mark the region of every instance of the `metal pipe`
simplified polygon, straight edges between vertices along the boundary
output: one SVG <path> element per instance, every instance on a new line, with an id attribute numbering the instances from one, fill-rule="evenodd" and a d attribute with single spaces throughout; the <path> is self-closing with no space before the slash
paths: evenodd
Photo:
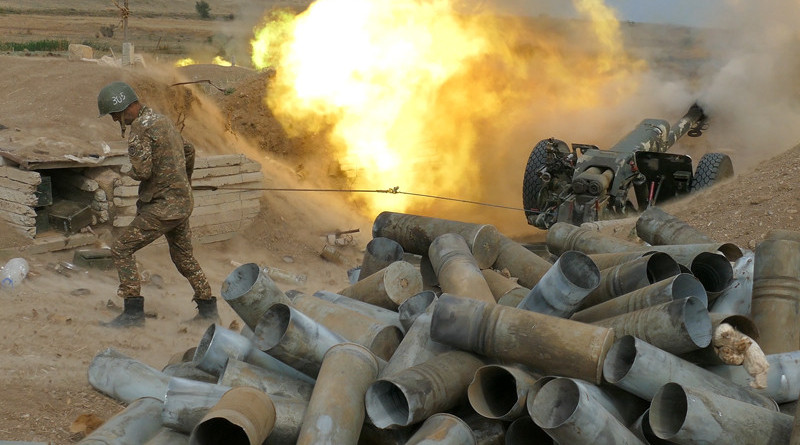
<path id="1" fill-rule="evenodd" d="M 536 376 L 523 370 L 511 366 L 493 365 L 486 365 L 477 370 L 467 392 L 470 404 L 477 413 L 487 418 L 511 421 L 523 414 L 525 410 L 528 393 L 537 380 Z"/>
<path id="2" fill-rule="evenodd" d="M 181 432 L 189 434 L 210 410 L 231 387 L 215 384 L 194 381 L 181 378 L 173 378 L 169 381 L 165 395 L 165 399 L 161 416 L 161 420 L 165 426 Z"/>
<path id="3" fill-rule="evenodd" d="M 543 386 L 534 399 L 529 399 L 527 404 L 529 413 L 534 422 L 559 443 L 570 444 L 599 444 L 616 445 L 627 444 L 644 445 L 641 441 L 617 419 L 609 413 L 603 405 L 590 395 L 586 387 L 571 379 L 565 378 L 556 378 Z"/>
<path id="4" fill-rule="evenodd" d="M 140 398 L 149 397 L 163 401 L 167 385 L 171 377 L 149 366 L 127 356 L 109 347 L 95 356 L 88 368 L 88 380 L 92 387 L 104 394 L 123 403 L 130 403 Z"/>
<path id="5" fill-rule="evenodd" d="M 461 235 L 466 241 L 472 254 L 481 268 L 487 268 L 494 264 L 499 252 L 499 233 L 493 225 L 468 223 L 415 215 L 390 212 L 383 212 L 375 218 L 372 231 L 373 237 L 386 237 L 397 241 L 406 252 L 427 256 L 430 245 L 436 237 L 446 233 L 453 233 Z"/>
<path id="6" fill-rule="evenodd" d="M 752 317 L 760 333 L 760 345 L 765 354 L 776 354 L 800 349 L 800 312 L 797 307 L 800 303 L 800 242 L 782 239 L 765 239 L 755 249 L 752 300 Z"/>
<path id="7" fill-rule="evenodd" d="M 677 261 L 682 264 L 689 264 L 694 257 L 701 253 L 707 253 L 722 254 L 728 261 L 732 262 L 742 257 L 744 253 L 740 247 L 732 243 L 713 243 L 709 244 L 664 245 L 644 246 L 640 246 L 630 250 L 643 251 L 654 251 L 666 253 L 673 257 Z"/>
<path id="8" fill-rule="evenodd" d="M 274 445 L 295 444 L 298 439 L 301 425 L 304 418 L 308 402 L 294 398 L 288 398 L 272 396 L 272 400 L 276 410 L 276 419 L 274 428 L 264 444 L 265 445 Z"/>
<path id="9" fill-rule="evenodd" d="M 385 268 L 393 262 L 403 260 L 404 251 L 401 245 L 394 240 L 384 237 L 375 237 L 367 243 L 358 278 L 359 281 Z"/>
<path id="10" fill-rule="evenodd" d="M 707 292 L 709 301 L 712 302 L 732 285 L 733 281 L 733 269 L 730 262 L 724 256 L 717 253 L 705 252 L 701 252 L 694 257 L 690 262 L 689 267 L 692 273 L 703 285 Z"/>
<path id="11" fill-rule="evenodd" d="M 792 428 L 792 417 L 782 413 L 751 405 L 704 390 L 683 386 L 677 383 L 666 383 L 654 396 L 650 410 L 650 424 L 656 436 L 672 442 L 706 444 L 730 444 L 739 443 L 751 445 L 770 445 L 788 443 Z"/>
<path id="12" fill-rule="evenodd" d="M 299 434 L 300 426 L 304 417 L 308 401 L 292 397 L 284 397 L 276 395 L 269 395 L 276 409 L 275 426 L 264 445 L 279 445 L 296 443 Z M 204 416 L 221 398 L 221 393 L 219 397 L 203 398 L 195 397 L 192 405 L 178 417 L 174 417 L 172 427 L 180 431 L 191 432 Z"/>
<path id="13" fill-rule="evenodd" d="M 199 343 L 193 360 L 199 368 L 211 374 L 219 376 L 224 368 L 228 359 L 232 358 L 246 362 L 274 372 L 313 384 L 314 379 L 256 348 L 252 341 L 236 333 L 221 326 L 212 324 L 205 332 Z"/>
<path id="14" fill-rule="evenodd" d="M 665 303 L 689 297 L 695 297 L 707 304 L 706 291 L 700 282 L 691 274 L 679 274 L 609 300 L 577 312 L 571 316 L 572 320 L 590 323 Z"/>
<path id="15" fill-rule="evenodd" d="M 673 442 L 666 441 L 657 437 L 653 432 L 649 422 L 649 407 L 637 420 L 634 424 L 628 428 L 641 440 L 646 444 L 653 445 L 671 445 Z"/>
<path id="16" fill-rule="evenodd" d="M 474 435 L 476 440 L 476 445 L 503 445 L 505 442 L 505 433 L 509 422 L 499 420 L 486 418 L 478 414 L 465 404 L 462 404 L 449 413 L 455 415 L 465 422 L 469 427 Z"/>
<path id="17" fill-rule="evenodd" d="M 391 310 L 396 312 L 398 305 L 407 299 L 423 290 L 421 273 L 417 267 L 405 261 L 396 261 L 340 291 L 338 293 L 345 296 Z"/>
<path id="18" fill-rule="evenodd" d="M 753 284 L 754 260 L 754 253 L 751 251 L 747 251 L 742 258 L 737 259 L 733 265 L 733 280 L 731 285 L 719 295 L 710 307 L 710 312 L 733 314 L 750 315 L 751 311 Z"/>
<path id="19" fill-rule="evenodd" d="M 162 427 L 155 436 L 145 443 L 148 445 L 188 445 L 189 441 L 189 437 L 188 435 L 171 429 L 166 427 Z"/>
<path id="20" fill-rule="evenodd" d="M 497 304 L 510 307 L 516 308 L 523 299 L 527 296 L 531 289 L 520 287 L 506 294 L 497 301 Z"/>
<path id="21" fill-rule="evenodd" d="M 700 299 L 692 297 L 682 299 L 646 308 L 633 312 L 594 322 L 594 324 L 612 329 L 618 336 L 627 335 L 633 335 L 671 353 L 680 354 L 706 347 L 712 342 L 712 326 L 710 316 L 706 307 Z"/>
<path id="22" fill-rule="evenodd" d="M 82 445 L 136 444 L 143 444 L 155 436 L 161 428 L 161 411 L 163 404 L 162 400 L 150 397 L 143 397 L 133 401 L 123 410 L 110 419 L 78 443 Z"/>
<path id="23" fill-rule="evenodd" d="M 270 397 L 265 393 L 257 389 L 245 386 L 231 389 L 224 394 L 217 403 L 208 412 L 190 434 L 189 445 L 206 445 L 223 443 L 235 445 L 241 444 L 252 445 L 259 445 L 263 444 L 274 428 L 276 420 L 276 409 Z"/>
<path id="24" fill-rule="evenodd" d="M 406 443 L 406 445 L 477 445 L 478 443 L 474 433 L 468 424 L 463 420 L 451 414 L 445 413 L 438 413 L 428 417 L 410 439 Z"/>
<path id="25" fill-rule="evenodd" d="M 753 321 L 747 316 L 735 314 L 731 314 L 709 313 L 712 325 L 712 332 L 716 332 L 717 328 L 724 323 L 730 325 L 738 331 L 746 335 L 757 342 L 759 338 L 759 332 Z M 691 362 L 702 366 L 719 365 L 725 365 L 716 352 L 713 343 L 704 348 L 681 355 L 682 358 Z"/>
<path id="26" fill-rule="evenodd" d="M 307 375 L 316 378 L 322 364 L 323 358 L 328 350 L 333 346 L 348 341 L 341 336 L 291 306 L 281 303 L 276 303 L 269 307 L 255 328 L 253 342 L 257 349 L 261 350 Z"/>
<path id="27" fill-rule="evenodd" d="M 517 308 L 539 313 L 558 317 L 569 318 L 597 288 L 601 280 L 601 272 L 588 256 L 578 251 L 567 251 L 561 255 L 555 263 L 517 306 Z"/>
<path id="28" fill-rule="evenodd" d="M 430 333 L 433 340 L 461 349 L 503 360 L 507 360 L 531 367 L 545 373 L 578 378 L 597 383 L 601 381 L 602 365 L 605 355 L 613 342 L 614 332 L 609 329 L 514 308 L 443 294 L 438 300 L 434 310 Z"/>
<path id="29" fill-rule="evenodd" d="M 291 398 L 308 401 L 313 390 L 313 384 L 280 374 L 272 372 L 236 359 L 229 358 L 223 371 L 219 377 L 217 383 L 228 387 L 249 386 L 259 389 L 272 396 Z"/>
<path id="30" fill-rule="evenodd" d="M 450 351 L 436 356 L 425 362 L 377 380 L 370 385 L 366 393 L 366 411 L 372 423 L 379 428 L 390 428 L 409 425 L 419 422 L 436 413 L 445 411 L 455 406 L 460 399 L 465 396 L 468 386 L 476 370 L 484 364 L 482 360 L 472 354 L 461 351 Z"/>
<path id="31" fill-rule="evenodd" d="M 518 243 L 501 234 L 500 239 L 499 253 L 493 267 L 499 270 L 507 269 L 512 277 L 517 277 L 519 283 L 523 286 L 529 289 L 535 285 L 553 264 Z"/>
<path id="32" fill-rule="evenodd" d="M 576 250 L 588 254 L 610 253 L 631 251 L 640 249 L 641 245 L 619 238 L 602 234 L 590 229 L 575 226 L 571 224 L 562 222 L 557 222 L 548 229 L 546 240 L 548 248 L 554 254 L 559 255 L 567 251 Z"/>
<path id="33" fill-rule="evenodd" d="M 408 299 L 398 307 L 399 320 L 402 325 L 406 334 L 418 316 L 426 312 L 427 308 L 438 298 L 435 292 L 429 290 L 425 290 Z"/>
<path id="34" fill-rule="evenodd" d="M 680 274 L 681 270 L 677 262 L 667 254 L 661 253 L 655 253 L 599 271 L 599 283 L 586 297 L 579 306 L 583 309 L 599 304 L 628 293 L 638 290 L 655 283 Z"/>
<path id="35" fill-rule="evenodd" d="M 450 346 L 432 340 L 430 334 L 432 315 L 436 302 L 434 302 L 427 308 L 426 312 L 418 316 L 385 367 L 384 367 L 380 373 L 381 378 L 392 375 L 398 372 L 427 361 L 440 354 L 453 350 Z"/>
<path id="36" fill-rule="evenodd" d="M 488 302 L 495 303 L 494 297 L 485 279 L 477 262 L 470 252 L 468 245 L 462 236 L 454 233 L 445 233 L 435 238 L 431 243 L 428 254 L 442 290 L 444 292 Z"/>
<path id="37" fill-rule="evenodd" d="M 167 375 L 173 377 L 177 377 L 210 383 L 216 383 L 218 378 L 218 377 L 197 368 L 196 364 L 192 362 L 183 362 L 181 363 L 169 364 L 162 369 L 162 372 Z"/>
<path id="38" fill-rule="evenodd" d="M 247 263 L 238 267 L 231 272 L 222 284 L 221 295 L 225 300 L 251 329 L 255 328 L 261 316 L 271 304 L 278 302 L 289 304 L 289 299 L 277 286 L 269 276 L 256 263 Z"/>
<path id="39" fill-rule="evenodd" d="M 544 445 L 558 445 L 544 430 L 537 425 L 530 416 L 525 416 L 517 418 L 508 427 L 505 438 L 505 445 L 527 445 L 531 444 Z"/>
<path id="40" fill-rule="evenodd" d="M 419 267 L 423 282 L 423 289 L 429 291 L 433 291 L 437 293 L 441 292 L 439 285 L 438 278 L 435 273 L 429 257 L 427 255 L 423 255 L 420 259 Z"/>
<path id="41" fill-rule="evenodd" d="M 767 375 L 767 387 L 762 390 L 754 390 L 773 399 L 780 404 L 796 401 L 800 396 L 800 351 L 789 352 L 767 355 L 766 358 L 770 366 Z M 725 378 L 738 385 L 748 387 L 753 378 L 746 372 L 742 366 L 721 365 L 707 367 L 710 372 Z"/>
<path id="42" fill-rule="evenodd" d="M 323 290 L 312 293 L 313 296 L 319 298 L 335 303 L 350 309 L 379 320 L 388 325 L 392 325 L 396 326 L 404 332 L 406 329 L 400 321 L 398 311 L 391 310 L 353 298 L 332 292 Z"/>
<path id="43" fill-rule="evenodd" d="M 402 331 L 395 326 L 386 324 L 373 318 L 322 299 L 310 296 L 300 292 L 292 292 L 292 306 L 301 312 L 347 340 L 367 347 L 381 359 L 388 360 L 394 352 L 402 339 Z"/>
<path id="44" fill-rule="evenodd" d="M 625 263 L 656 253 L 655 251 L 640 251 L 629 251 L 610 253 L 590 254 L 589 256 L 595 263 L 601 271 Z"/>
<path id="45" fill-rule="evenodd" d="M 365 394 L 369 385 L 376 379 L 379 371 L 379 364 L 371 351 L 360 345 L 352 343 L 344 343 L 331 347 L 326 354 L 300 430 L 297 445 L 328 444 L 356 445 L 365 415 Z"/>
<path id="46" fill-rule="evenodd" d="M 655 245 L 692 244 L 715 243 L 712 238 L 677 217 L 666 212 L 661 208 L 653 206 L 641 213 L 636 222 L 636 233 L 641 239 L 650 244 Z"/>
<path id="47" fill-rule="evenodd" d="M 508 278 L 499 272 L 493 269 L 483 269 L 481 272 L 496 302 L 497 302 L 506 294 L 522 287 L 522 286 L 518 284 L 516 279 Z"/>
<path id="48" fill-rule="evenodd" d="M 674 382 L 689 386 L 705 388 L 712 392 L 750 404 L 777 411 L 777 404 L 771 399 L 747 387 L 738 385 L 705 369 L 693 364 L 630 335 L 626 335 L 618 339 L 609 352 L 603 367 L 603 375 L 606 381 L 646 400 L 652 400 L 658 390 L 664 383 Z"/>

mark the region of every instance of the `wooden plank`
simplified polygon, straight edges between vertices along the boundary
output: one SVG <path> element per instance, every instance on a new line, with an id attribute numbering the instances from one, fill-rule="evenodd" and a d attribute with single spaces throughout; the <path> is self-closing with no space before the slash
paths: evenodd
<path id="1" fill-rule="evenodd" d="M 0 210 L 0 218 L 7 222 L 26 227 L 31 227 L 35 228 L 36 221 L 35 220 L 35 216 L 28 216 L 10 212 L 6 211 Z"/>
<path id="2" fill-rule="evenodd" d="M 13 202 L 24 205 L 29 206 L 34 206 L 38 203 L 38 199 L 35 194 L 31 193 L 24 193 L 16 190 L 4 188 L 0 188 L 0 199 Z"/>
<path id="3" fill-rule="evenodd" d="M 36 216 L 36 212 L 33 207 L 22 204 L 16 202 L 8 201 L 0 199 L 0 210 L 27 216 Z"/>
<path id="4" fill-rule="evenodd" d="M 0 188 L 3 188 L 15 190 L 28 193 L 33 193 L 37 189 L 37 185 L 16 181 L 9 178 L 4 177 L 0 177 Z"/>
<path id="5" fill-rule="evenodd" d="M 31 244 L 17 247 L 12 247 L 0 250 L 0 255 L 13 255 L 18 256 L 21 254 L 31 255 L 62 250 L 71 249 L 88 245 L 98 242 L 97 236 L 91 233 L 80 233 L 67 236 L 54 231 L 49 231 L 38 236 L 31 240 Z"/>
<path id="6" fill-rule="evenodd" d="M 260 200 L 256 199 L 257 200 L 239 201 L 235 201 L 217 204 L 218 205 L 206 205 L 194 208 L 192 216 L 206 215 L 210 214 L 219 213 L 230 214 L 230 212 L 234 212 L 246 209 L 255 208 L 260 208 Z"/>
<path id="7" fill-rule="evenodd" d="M 22 170 L 17 168 L 8 166 L 0 166 L 0 177 L 5 177 L 20 182 L 36 186 L 41 183 L 41 176 L 39 172 Z"/>
<path id="8" fill-rule="evenodd" d="M 193 182 L 198 179 L 200 179 L 217 176 L 225 176 L 237 174 L 242 173 L 241 165 L 236 165 L 234 166 L 229 166 L 199 169 L 195 169 L 192 175 Z"/>
<path id="9" fill-rule="evenodd" d="M 204 168 L 200 169 L 195 169 L 192 176 L 192 180 L 206 178 L 216 176 L 225 176 L 243 173 L 248 173 L 261 171 L 261 164 L 254 162 L 248 162 L 240 165 Z"/>
<path id="10" fill-rule="evenodd" d="M 206 199 L 213 196 L 218 196 L 227 194 L 242 193 L 249 193 L 256 192 L 263 193 L 263 190 L 258 190 L 264 185 L 259 182 L 251 182 L 249 183 L 245 183 L 237 184 L 233 187 L 229 189 L 224 188 L 220 188 L 216 190 L 193 190 L 193 195 L 195 200 L 202 199 Z M 242 189 L 251 189 L 249 190 L 240 190 Z"/>
<path id="11" fill-rule="evenodd" d="M 36 231 L 35 227 L 27 226 L 29 225 L 23 225 L 25 226 L 15 224 L 10 222 L 6 222 L 7 226 L 16 232 L 21 234 L 29 238 L 33 239 L 36 235 Z"/>
<path id="12" fill-rule="evenodd" d="M 263 173 L 259 172 L 255 172 L 224 176 L 201 179 L 192 182 L 195 185 L 207 185 L 218 187 L 226 185 L 239 184 L 251 182 L 260 182 L 263 178 Z"/>
<path id="13" fill-rule="evenodd" d="M 218 155 L 196 158 L 194 168 L 197 169 L 226 166 L 243 164 L 247 158 L 242 154 L 237 153 L 235 154 Z"/>
<path id="14" fill-rule="evenodd" d="M 255 199 L 260 199 L 263 194 L 259 189 L 255 191 L 232 191 L 233 193 L 216 194 L 208 196 L 199 197 L 195 196 L 195 208 L 229 202 L 245 201 Z"/>

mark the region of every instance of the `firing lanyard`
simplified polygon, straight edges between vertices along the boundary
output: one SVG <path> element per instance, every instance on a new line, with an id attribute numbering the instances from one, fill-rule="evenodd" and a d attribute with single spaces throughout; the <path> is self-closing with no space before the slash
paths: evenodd
<path id="1" fill-rule="evenodd" d="M 328 192 L 351 193 L 375 193 L 398 194 L 444 200 L 478 205 L 505 209 L 519 211 L 525 211 L 525 209 L 514 207 L 462 199 L 425 194 L 400 191 L 398 186 L 387 189 L 333 189 L 311 188 L 276 188 L 254 187 L 234 187 L 203 185 L 192 186 L 195 191 L 211 190 L 209 191 L 224 190 L 233 190 L 248 191 L 252 190 L 265 191 L 294 192 Z"/>

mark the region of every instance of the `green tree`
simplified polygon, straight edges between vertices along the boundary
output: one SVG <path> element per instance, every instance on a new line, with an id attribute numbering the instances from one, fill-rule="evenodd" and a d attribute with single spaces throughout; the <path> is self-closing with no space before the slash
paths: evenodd
<path id="1" fill-rule="evenodd" d="M 201 1 L 196 2 L 195 6 L 196 10 L 202 19 L 206 19 L 210 18 L 210 5 L 205 0 L 201 0 Z"/>

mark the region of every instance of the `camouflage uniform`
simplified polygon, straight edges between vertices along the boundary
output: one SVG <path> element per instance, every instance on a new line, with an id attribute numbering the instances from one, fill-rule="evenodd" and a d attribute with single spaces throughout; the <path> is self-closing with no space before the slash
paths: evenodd
<path id="1" fill-rule="evenodd" d="M 141 284 L 134 253 L 164 235 L 168 243 L 171 258 L 180 273 L 187 278 L 194 291 L 194 300 L 212 299 L 210 286 L 199 264 L 193 256 L 189 219 L 194 206 L 190 180 L 194 165 L 194 147 L 184 140 L 170 120 L 143 105 L 138 116 L 131 125 L 128 152 L 132 168 L 129 174 L 133 178 L 140 181 L 136 216 L 129 226 L 125 228 L 115 241 L 111 250 L 120 281 L 118 295 L 124 298 L 140 296 Z"/>

